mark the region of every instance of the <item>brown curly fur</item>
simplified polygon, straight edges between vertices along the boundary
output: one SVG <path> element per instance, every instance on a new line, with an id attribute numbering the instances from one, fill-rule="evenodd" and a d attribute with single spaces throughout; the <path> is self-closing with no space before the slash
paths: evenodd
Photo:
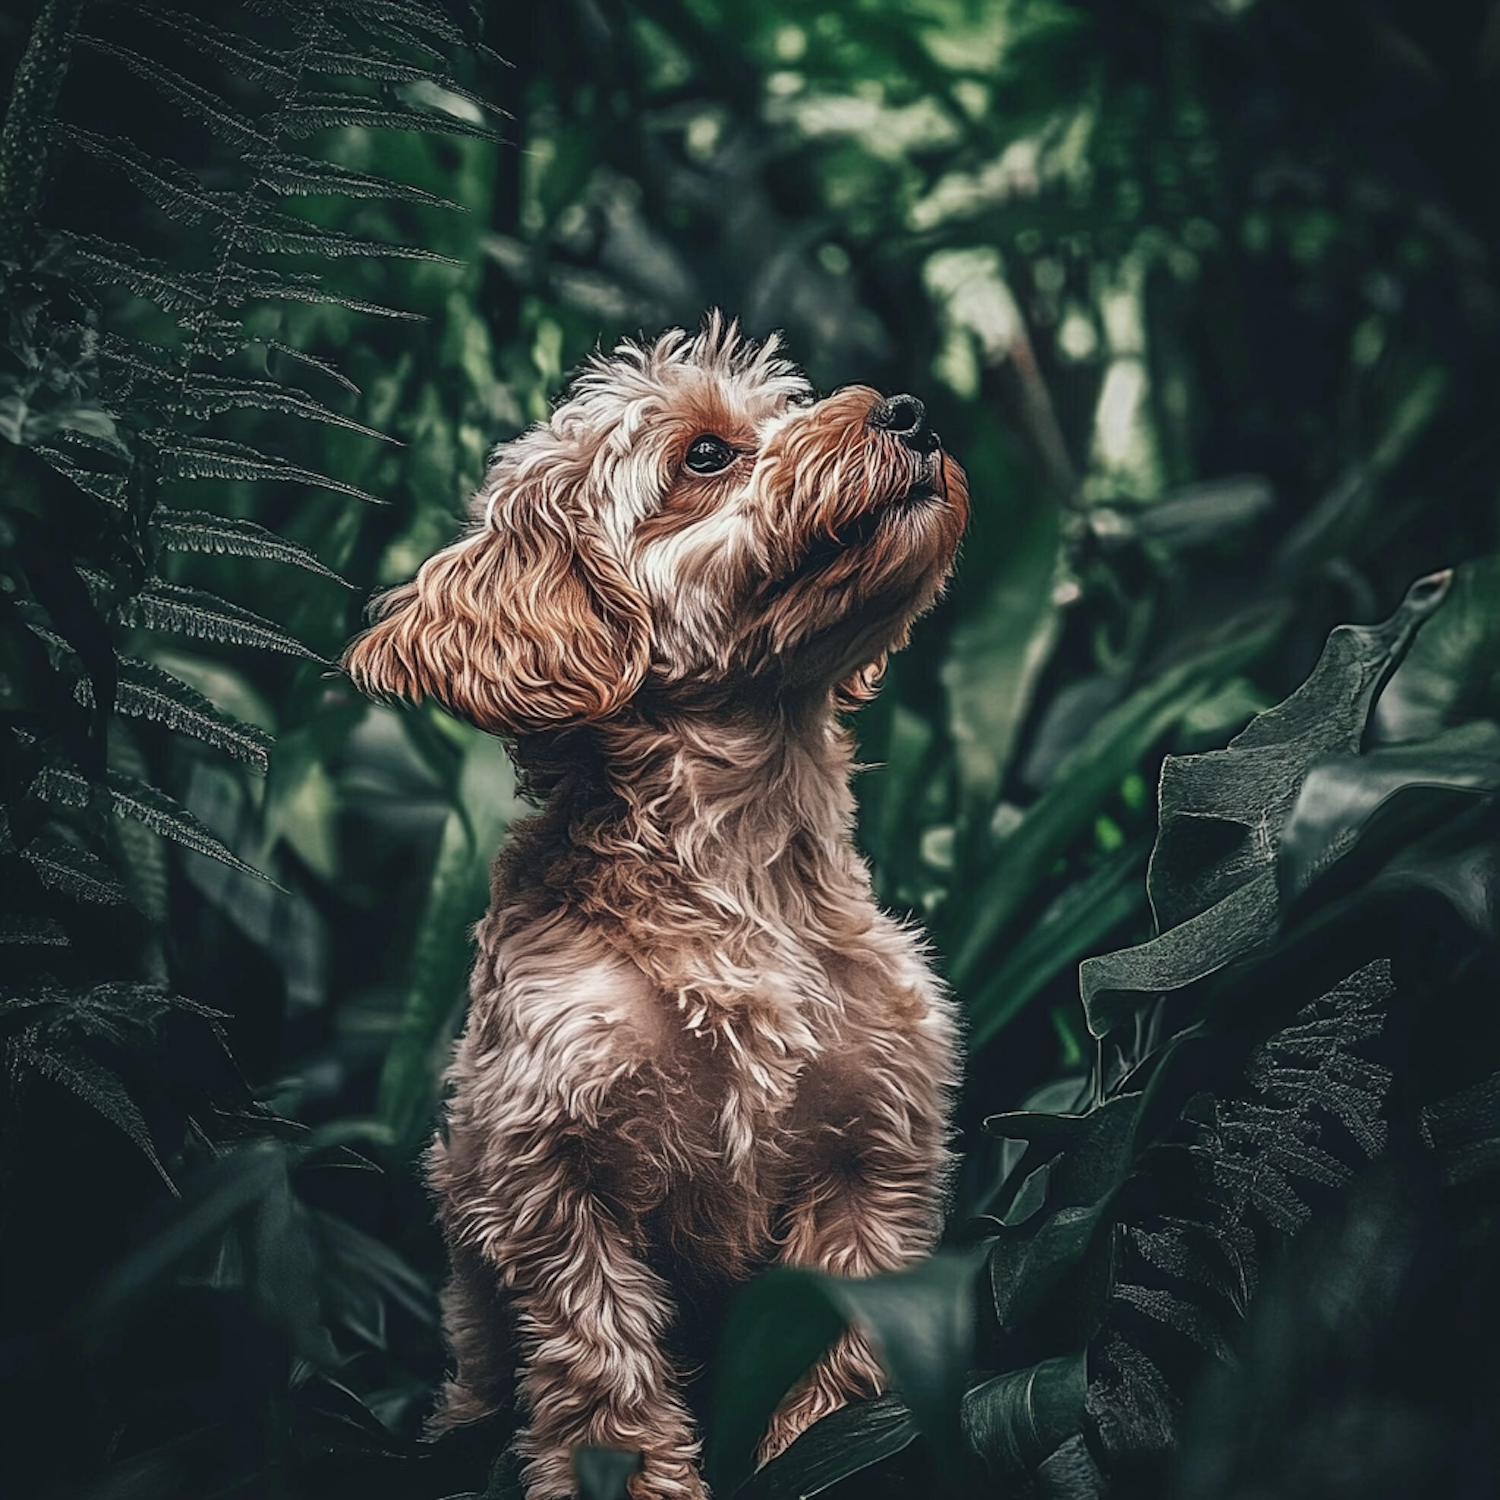
<path id="1" fill-rule="evenodd" d="M 427 1162 L 453 1264 L 444 1321 L 457 1366 L 431 1424 L 436 1432 L 488 1413 L 503 1396 L 513 1338 L 528 1425 L 519 1440 L 529 1500 L 573 1495 L 571 1453 L 581 1443 L 644 1451 L 631 1494 L 661 1500 L 701 1498 L 697 1440 L 664 1344 L 675 1306 L 655 1252 L 730 1282 L 775 1261 L 857 1276 L 899 1268 L 930 1250 L 939 1232 L 956 1049 L 954 1009 L 926 964 L 919 935 L 878 909 L 852 839 L 851 742 L 836 712 L 873 694 L 884 659 L 942 587 L 967 517 L 965 477 L 949 457 L 869 423 L 879 394 L 854 386 L 818 402 L 793 367 L 714 317 L 694 338 L 680 332 L 594 360 L 553 416 L 502 450 L 474 502 L 471 529 L 380 602 L 378 622 L 351 646 L 344 664 L 374 694 L 432 698 L 507 740 L 541 808 L 495 862 L 491 908 L 479 927 L 470 1016 L 451 1068 L 447 1126 Z M 879 1390 L 881 1371 L 858 1336 L 846 1335 L 781 1407 L 761 1451 L 768 1458 L 845 1399 Z M 689 446 L 706 432 L 734 445 L 734 462 L 710 476 L 686 468 Z"/>

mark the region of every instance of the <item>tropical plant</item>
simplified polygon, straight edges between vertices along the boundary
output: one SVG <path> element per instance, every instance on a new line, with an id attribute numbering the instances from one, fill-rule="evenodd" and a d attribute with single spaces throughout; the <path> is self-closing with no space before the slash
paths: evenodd
<path id="1" fill-rule="evenodd" d="M 748 1430 L 829 1330 L 853 1316 L 883 1327 L 903 1392 L 823 1422 L 745 1493 L 1071 1493 L 1158 1486 L 1178 1435 L 1185 1493 L 1337 1492 L 1336 1475 L 1485 1474 L 1481 1384 L 1450 1376 L 1454 1349 L 1483 1349 L 1482 1320 L 1453 1336 L 1458 1298 L 1486 1296 L 1489 1033 L 1478 909 L 1486 797 L 1485 572 L 1461 573 L 1369 716 L 1325 698 L 1369 680 L 1337 656 L 1312 696 L 1364 743 L 1329 769 L 1293 738 L 1223 745 L 1306 674 L 1335 621 L 1378 619 L 1416 574 L 1495 550 L 1496 201 L 1471 152 L 1497 128 L 1492 7 L 1255 0 L 942 0 L 815 10 L 798 0 L 578 0 L 478 14 L 426 0 L 185 12 L 158 4 L 36 0 L 36 18 L 0 15 L 0 49 L 16 78 L 0 148 L 6 363 L 0 371 L 0 848 L 8 1316 L 0 1360 L 23 1493 L 509 1494 L 508 1419 L 431 1447 L 411 1441 L 442 1358 L 431 1316 L 442 1256 L 411 1159 L 433 1120 L 491 854 L 519 807 L 501 746 L 440 716 L 360 705 L 329 670 L 369 588 L 401 580 L 450 535 L 490 447 L 537 417 L 590 346 L 727 307 L 759 335 L 778 325 L 823 388 L 852 379 L 921 394 L 980 501 L 956 586 L 862 714 L 861 836 L 884 899 L 925 919 L 972 1019 L 954 1253 L 898 1282 L 836 1287 L 779 1275 L 748 1292 L 717 1395 L 697 1389 L 724 1489 L 743 1477 Z M 1392 958 L 1394 995 L 1332 995 L 1369 939 Z M 598 1455 L 587 1486 L 617 1494 L 623 1460 Z M 497 147 L 484 97 L 497 86 L 514 112 Z M 1448 704 L 1393 730 L 1396 703 Z M 1155 850 L 1151 788 L 1171 751 Z M 1275 902 L 1267 851 L 1285 815 Z"/>

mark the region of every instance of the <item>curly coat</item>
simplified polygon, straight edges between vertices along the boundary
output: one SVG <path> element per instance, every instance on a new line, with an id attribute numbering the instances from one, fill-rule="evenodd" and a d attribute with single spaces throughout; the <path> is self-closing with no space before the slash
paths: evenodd
<path id="1" fill-rule="evenodd" d="M 709 1280 L 735 1281 L 774 1261 L 856 1276 L 900 1268 L 932 1249 L 941 1226 L 957 1018 L 912 929 L 879 910 L 852 838 L 851 742 L 838 711 L 870 695 L 884 659 L 941 591 L 968 515 L 964 474 L 927 431 L 920 402 L 850 386 L 819 402 L 773 341 L 755 346 L 714 315 L 695 338 L 680 331 L 594 359 L 552 416 L 501 450 L 472 505 L 469 530 L 378 603 L 378 622 L 351 646 L 344 662 L 358 685 L 378 695 L 437 699 L 462 718 L 505 738 L 541 811 L 520 826 L 494 866 L 491 909 L 478 926 L 470 1015 L 451 1068 L 446 1130 L 431 1146 L 427 1167 L 453 1262 L 444 1322 L 457 1365 L 431 1424 L 436 1432 L 485 1414 L 503 1399 L 515 1355 L 528 1424 L 519 1439 L 529 1500 L 573 1495 L 572 1451 L 582 1443 L 644 1451 L 632 1495 L 674 1500 L 701 1498 L 697 1439 L 663 1340 L 676 1314 L 660 1251 Z M 857 1335 L 847 1334 L 782 1405 L 761 1450 L 767 1458 L 844 1400 L 880 1389 L 881 1371 Z"/>

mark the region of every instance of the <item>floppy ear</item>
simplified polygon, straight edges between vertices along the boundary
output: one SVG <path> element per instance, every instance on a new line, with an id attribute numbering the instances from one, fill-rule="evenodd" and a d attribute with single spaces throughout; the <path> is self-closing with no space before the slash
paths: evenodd
<path id="1" fill-rule="evenodd" d="M 359 687 L 370 694 L 418 700 L 430 696 L 476 727 L 501 735 L 516 735 L 602 717 L 620 708 L 640 686 L 649 665 L 649 623 L 645 605 L 587 522 L 557 504 L 554 495 L 515 493 L 494 496 L 484 527 L 460 539 L 425 562 L 413 581 L 384 593 L 375 604 L 376 623 L 350 645 L 341 663 Z M 501 526 L 492 525 L 498 500 Z"/>

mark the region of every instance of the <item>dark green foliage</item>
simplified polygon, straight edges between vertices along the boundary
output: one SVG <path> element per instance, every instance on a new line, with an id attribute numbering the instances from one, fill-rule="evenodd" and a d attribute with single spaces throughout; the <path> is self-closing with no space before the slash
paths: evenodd
<path id="1" fill-rule="evenodd" d="M 917 391 L 971 478 L 977 506 L 958 580 L 861 716 L 860 834 L 884 900 L 923 919 L 972 1020 L 952 1259 L 860 1287 L 787 1273 L 750 1289 L 700 1406 L 724 1494 L 912 1499 L 933 1494 L 1482 1494 L 1494 1487 L 1488 1358 L 1497 1139 L 1493 1005 L 1496 565 L 1471 564 L 1414 596 L 1388 627 L 1346 627 L 1298 695 L 1333 625 L 1388 614 L 1414 576 L 1495 550 L 1498 214 L 1473 150 L 1498 130 L 1490 6 L 1094 3 L 835 8 L 642 0 L 490 9 L 372 0 L 217 8 L 62 0 L 0 22 L 14 87 L 0 148 L 0 1011 L 7 1292 L 0 1369 L 20 1494 L 519 1496 L 511 1411 L 433 1446 L 414 1442 L 442 1361 L 432 1306 L 443 1258 L 412 1162 L 432 1124 L 492 852 L 521 808 L 500 746 L 437 715 L 358 705 L 331 669 L 370 589 L 401 580 L 448 538 L 491 447 L 537 417 L 588 349 L 725 306 L 758 335 L 778 326 L 817 382 Z M 847 1317 L 877 1326 L 902 1392 L 837 1412 L 748 1479 L 758 1427 L 786 1384 Z M 632 1457 L 596 1454 L 580 1484 L 616 1496 Z"/>
<path id="2" fill-rule="evenodd" d="M 1223 751 L 1167 761 L 1149 886 L 1163 934 L 1143 946 L 1085 962 L 1081 981 L 1091 1029 L 1107 1046 L 1093 1077 L 1094 1103 L 1082 1113 L 1006 1113 L 985 1121 L 992 1134 L 1025 1144 L 982 1226 L 988 1271 L 968 1314 L 989 1345 L 954 1358 L 953 1372 L 967 1376 L 963 1443 L 997 1479 L 1036 1483 L 1054 1454 L 1070 1473 L 1068 1494 L 1161 1493 L 1185 1404 L 1207 1365 L 1229 1368 L 1251 1305 L 1271 1391 L 1351 1352 L 1328 1298 L 1349 1297 L 1365 1306 L 1385 1359 L 1402 1361 L 1406 1344 L 1477 1338 L 1458 1306 L 1438 1298 L 1443 1330 L 1415 1328 L 1408 1311 L 1359 1277 L 1408 1278 L 1413 1234 L 1427 1259 L 1469 1258 L 1494 1239 L 1489 1205 L 1500 1179 L 1499 1059 L 1492 1040 L 1456 1070 L 1480 1079 L 1452 1095 L 1454 1062 L 1433 1063 L 1432 1040 L 1466 1024 L 1497 966 L 1494 886 L 1500 697 L 1447 694 L 1448 711 L 1418 719 L 1407 703 L 1429 699 L 1434 659 L 1446 662 L 1448 682 L 1482 681 L 1488 622 L 1500 605 L 1496 568 L 1487 562 L 1421 582 L 1385 625 L 1335 630 L 1310 679 L 1284 703 L 1261 714 Z M 1264 1309 L 1255 1294 L 1266 1270 L 1321 1209 L 1325 1234 L 1372 1235 L 1347 1271 L 1321 1262 L 1333 1347 L 1301 1342 L 1281 1320 L 1306 1295 L 1283 1280 Z M 1325 1473 L 1343 1443 L 1331 1415 L 1299 1420 L 1307 1451 L 1254 1435 L 1249 1406 L 1281 1404 L 1227 1373 L 1210 1384 L 1204 1423 L 1230 1428 L 1250 1470 L 1304 1462 Z M 1435 1462 L 1447 1430 L 1413 1381 L 1400 1386 L 1408 1425 L 1379 1448 L 1404 1476 Z M 1229 1493 L 1235 1463 L 1192 1427 L 1188 1493 Z M 776 1310 L 769 1276 L 740 1299 L 757 1321 L 730 1325 L 725 1367 L 736 1369 Z M 943 1320 L 927 1316 L 917 1337 L 851 1303 L 845 1317 L 877 1334 L 898 1384 L 906 1337 L 916 1349 Z M 843 1475 L 887 1456 L 876 1433 L 847 1438 Z M 907 1402 L 938 1463 L 954 1448 L 931 1411 Z M 1350 1388 L 1341 1421 L 1376 1423 L 1380 1396 Z M 1422 1183 L 1432 1224 L 1395 1205 L 1396 1180 Z M 1433 731 L 1391 747 L 1371 741 L 1384 721 Z M 797 1446 L 768 1470 L 794 1491 L 800 1476 Z M 810 1320 L 784 1298 L 782 1348 Z M 745 1382 L 718 1408 L 725 1423 L 749 1400 Z M 1357 1471 L 1407 1493 L 1370 1458 Z M 831 1468 L 820 1454 L 815 1482 L 826 1485 Z M 1366 1227 L 1334 1229 L 1341 1213 Z"/>

